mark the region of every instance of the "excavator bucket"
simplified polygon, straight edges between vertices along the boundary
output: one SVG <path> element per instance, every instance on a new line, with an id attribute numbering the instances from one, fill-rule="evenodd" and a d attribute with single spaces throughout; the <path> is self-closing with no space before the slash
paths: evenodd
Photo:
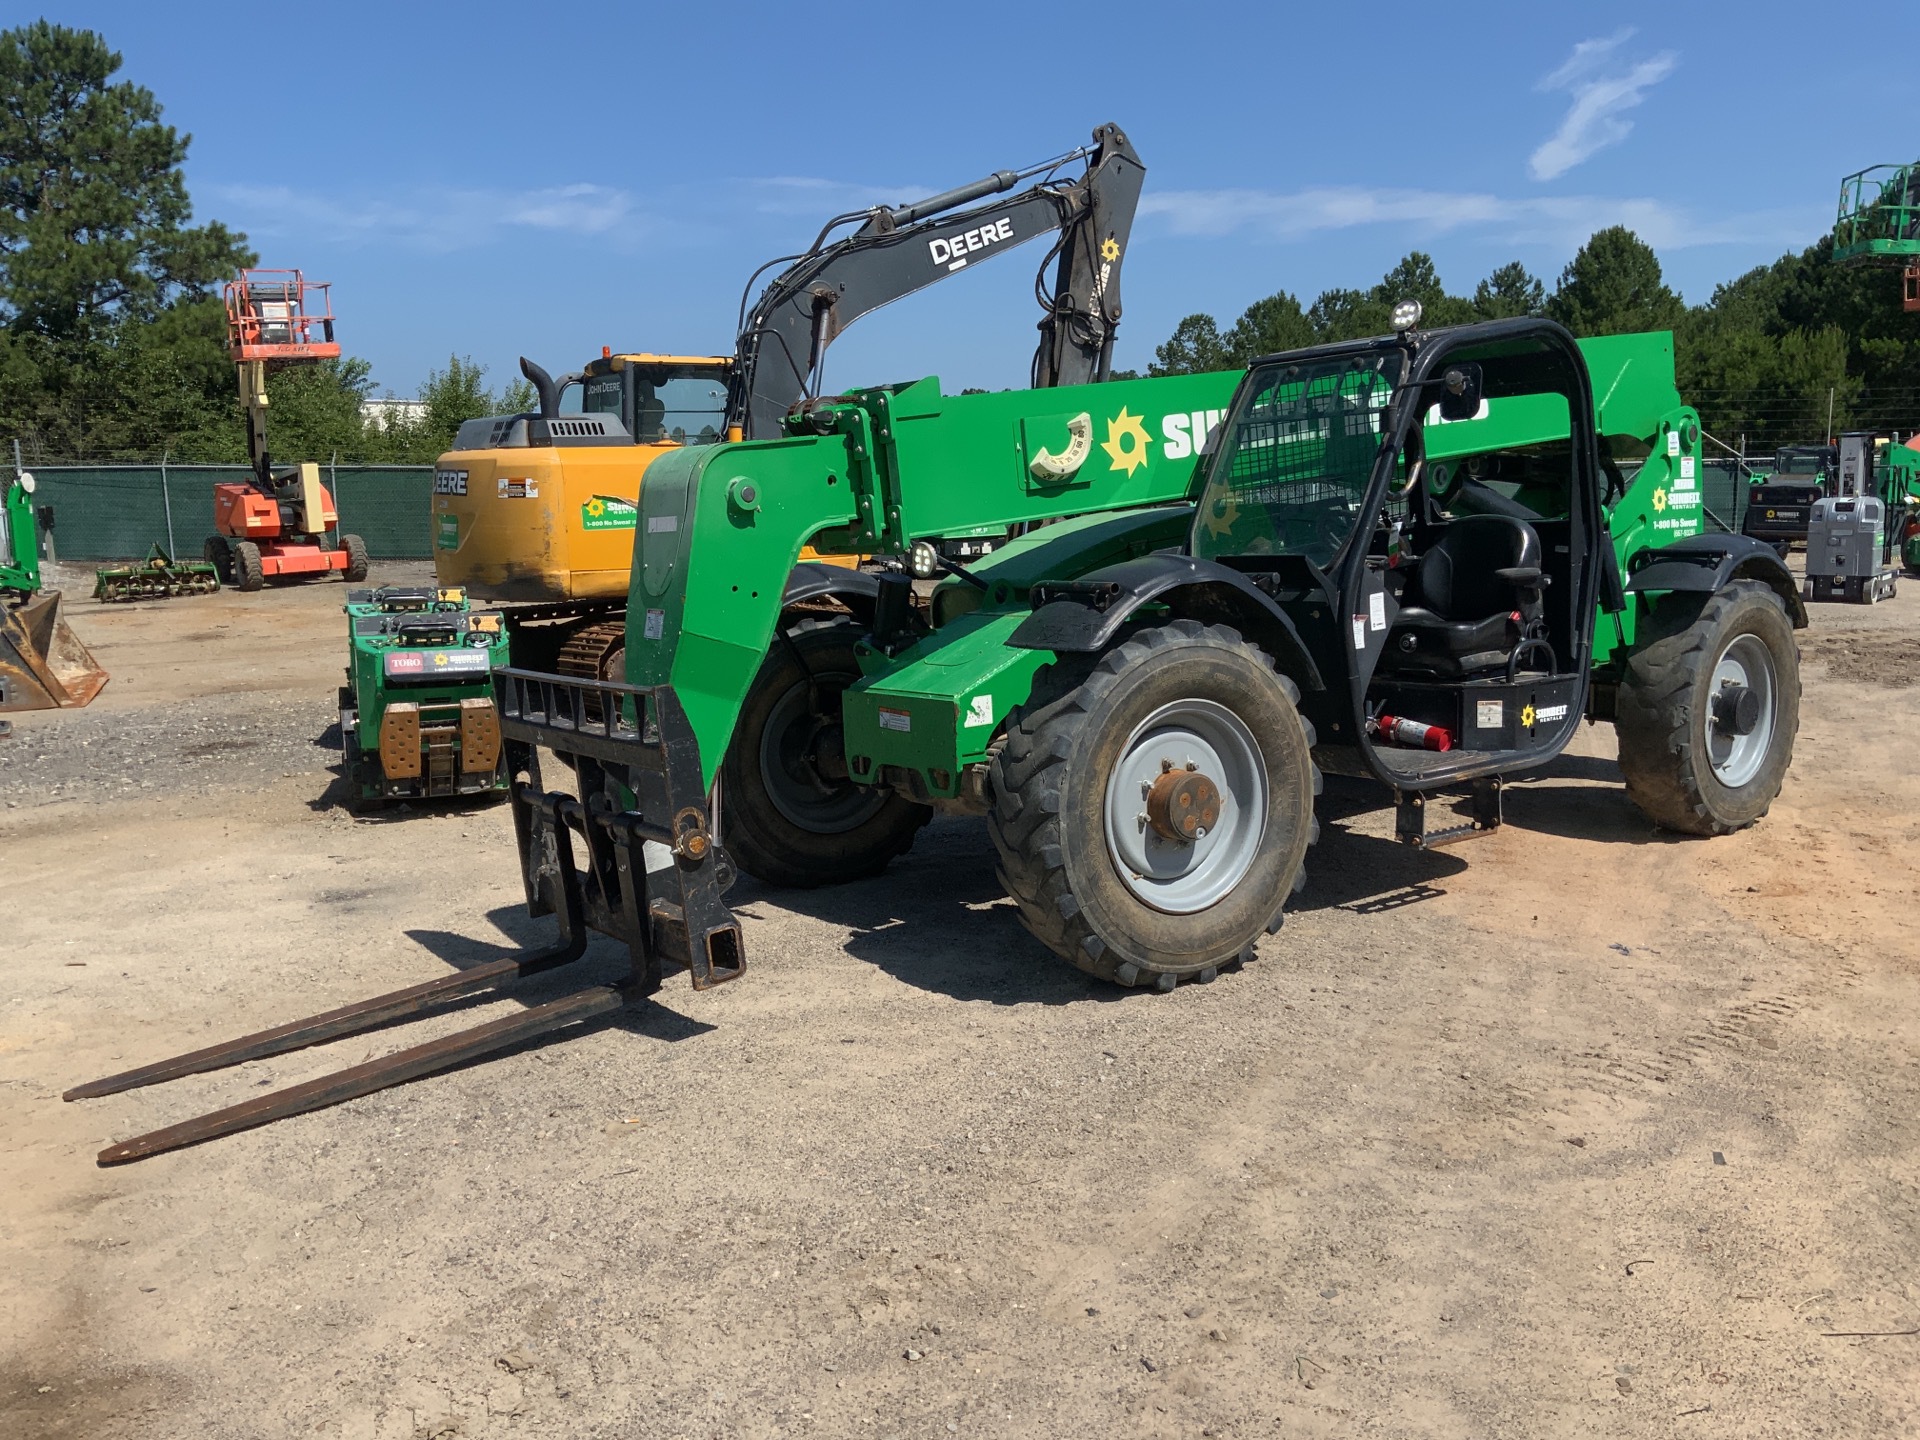
<path id="1" fill-rule="evenodd" d="M 0 605 L 0 712 L 86 706 L 97 696 L 110 678 L 60 615 L 61 592 L 47 590 L 16 606 Z"/>

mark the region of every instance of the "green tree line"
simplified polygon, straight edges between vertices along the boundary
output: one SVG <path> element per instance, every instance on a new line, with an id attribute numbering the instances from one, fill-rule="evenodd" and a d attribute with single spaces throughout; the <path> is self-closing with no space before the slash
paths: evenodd
<path id="1" fill-rule="evenodd" d="M 147 88 L 114 78 L 122 60 L 98 34 L 41 21 L 0 32 L 0 436 L 18 439 L 31 460 L 246 461 L 246 424 L 226 339 L 220 284 L 258 261 L 246 238 L 216 221 L 195 225 L 182 170 L 191 138 L 162 122 L 160 104 Z M 271 448 L 279 457 L 364 462 L 427 463 L 448 448 L 462 420 L 529 406 L 530 389 L 518 379 L 500 395 L 488 390 L 483 367 L 455 355 L 420 388 L 421 414 L 384 423 L 362 411 L 375 386 L 367 360 L 349 356 L 327 363 L 283 369 L 269 376 Z"/>
<path id="2" fill-rule="evenodd" d="M 1446 290 L 1429 255 L 1413 251 L 1368 290 L 1325 290 L 1308 305 L 1286 290 L 1255 301 L 1224 331 L 1214 316 L 1198 312 L 1183 319 L 1156 352 L 1148 373 L 1162 375 L 1242 367 L 1263 354 L 1385 333 L 1396 301 L 1417 299 L 1428 328 L 1523 315 L 1547 315 L 1581 336 L 1653 330 L 1674 331 L 1679 389 L 1713 436 L 1758 452 L 1851 428 L 1920 431 L 1920 314 L 1903 310 L 1901 277 L 1895 269 L 1835 265 L 1830 237 L 1717 287 L 1705 303 L 1690 307 L 1666 285 L 1656 252 L 1624 226 L 1597 231 L 1565 267 L 1551 292 L 1519 262 L 1502 265 L 1463 296 Z"/>

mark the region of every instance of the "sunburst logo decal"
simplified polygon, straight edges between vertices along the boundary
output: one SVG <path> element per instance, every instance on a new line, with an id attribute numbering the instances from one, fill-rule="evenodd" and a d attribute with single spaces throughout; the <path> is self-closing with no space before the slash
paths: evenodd
<path id="1" fill-rule="evenodd" d="M 1529 702 L 1523 709 L 1519 718 L 1522 728 L 1531 729 L 1535 727 L 1537 716 L 1535 708 Z"/>
<path id="2" fill-rule="evenodd" d="M 1657 512 L 1663 512 L 1668 506 L 1668 497 L 1667 492 L 1663 487 L 1654 491 L 1651 502 L 1653 509 Z"/>
<path id="3" fill-rule="evenodd" d="M 1131 414 L 1123 407 L 1118 416 L 1107 421 L 1107 438 L 1100 447 L 1111 457 L 1111 470 L 1124 471 L 1129 477 L 1140 467 L 1148 462 L 1151 440 L 1142 424 L 1142 417 Z"/>
<path id="4" fill-rule="evenodd" d="M 1223 537 L 1231 532 L 1239 517 L 1239 509 L 1235 495 L 1230 490 L 1209 507 L 1203 522 L 1208 532 L 1217 537 Z"/>
<path id="5" fill-rule="evenodd" d="M 1110 237 L 1102 242 L 1100 253 L 1102 259 L 1110 264 L 1119 258 L 1121 251 L 1120 246 L 1116 239 Z"/>

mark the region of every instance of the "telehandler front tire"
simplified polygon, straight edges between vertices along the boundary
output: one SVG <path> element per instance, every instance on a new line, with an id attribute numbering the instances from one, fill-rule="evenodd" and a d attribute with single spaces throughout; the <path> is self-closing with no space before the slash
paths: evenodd
<path id="1" fill-rule="evenodd" d="M 1274 670 L 1270 657 L 1229 628 L 1179 620 L 1134 634 L 1101 657 L 1075 686 L 1018 714 L 992 767 L 989 829 L 1000 859 L 999 873 L 1027 928 L 1054 952 L 1090 974 L 1124 985 L 1170 990 L 1183 978 L 1211 979 L 1220 967 L 1251 957 L 1257 939 L 1279 926 L 1282 908 L 1304 881 L 1304 853 L 1317 834 L 1313 803 L 1321 781 L 1312 759 L 1313 727 L 1298 711 L 1298 686 Z"/>
<path id="2" fill-rule="evenodd" d="M 785 641 L 778 636 L 749 691 L 722 767 L 722 827 L 725 843 L 740 869 L 773 886 L 808 888 L 872 877 L 910 848 L 918 831 L 931 819 L 932 809 L 885 789 L 856 785 L 847 776 L 840 713 L 840 695 L 861 675 L 853 646 L 864 628 L 852 620 L 811 620 L 788 627 Z"/>
<path id="3" fill-rule="evenodd" d="M 1654 823 L 1673 831 L 1704 836 L 1723 835 L 1749 826 L 1767 813 L 1791 762 L 1801 695 L 1797 645 L 1784 607 L 1769 586 L 1738 580 L 1710 596 L 1693 619 L 1633 653 L 1616 697 L 1615 725 L 1628 796 Z M 1670 606 L 1685 604 L 1689 597 L 1675 594 L 1660 603 Z"/>

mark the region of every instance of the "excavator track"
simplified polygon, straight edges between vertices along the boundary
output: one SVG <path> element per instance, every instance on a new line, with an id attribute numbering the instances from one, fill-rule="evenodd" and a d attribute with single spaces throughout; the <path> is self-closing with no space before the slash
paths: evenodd
<path id="1" fill-rule="evenodd" d="M 556 665 L 557 672 L 570 678 L 593 682 L 624 681 L 624 658 L 625 625 L 623 620 L 595 622 L 574 632 L 560 649 Z M 590 693 L 586 698 L 586 719 L 597 722 L 601 719 L 598 696 Z"/>

